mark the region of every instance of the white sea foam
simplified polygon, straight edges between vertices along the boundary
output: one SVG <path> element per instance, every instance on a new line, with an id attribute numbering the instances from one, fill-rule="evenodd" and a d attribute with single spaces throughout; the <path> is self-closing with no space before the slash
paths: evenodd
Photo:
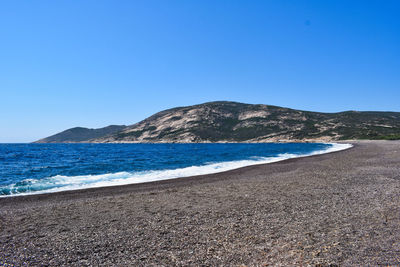
<path id="1" fill-rule="evenodd" d="M 39 180 L 29 179 L 30 186 L 42 188 L 45 190 L 25 192 L 15 192 L 10 195 L 4 195 L 0 197 L 49 193 L 81 189 L 123 185 L 140 183 L 144 183 L 156 181 L 200 175 L 210 174 L 222 172 L 248 166 L 276 162 L 292 158 L 304 157 L 314 155 L 329 153 L 351 148 L 351 144 L 328 143 L 331 145 L 328 149 L 316 151 L 306 154 L 291 154 L 287 153 L 272 157 L 257 157 L 247 160 L 230 161 L 226 162 L 212 163 L 202 166 L 194 166 L 170 170 L 148 171 L 129 173 L 131 172 L 122 172 L 97 175 L 67 176 L 63 176 L 59 175 Z"/>

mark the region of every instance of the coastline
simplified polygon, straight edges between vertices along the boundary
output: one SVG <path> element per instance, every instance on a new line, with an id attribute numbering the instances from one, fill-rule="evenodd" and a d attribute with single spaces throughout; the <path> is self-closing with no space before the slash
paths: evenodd
<path id="1" fill-rule="evenodd" d="M 174 169 L 170 169 L 158 171 L 153 171 L 148 174 L 131 173 L 127 172 L 109 173 L 94 175 L 86 175 L 91 179 L 93 177 L 112 176 L 116 178 L 110 180 L 101 182 L 94 185 L 93 184 L 89 184 L 70 186 L 64 186 L 46 190 L 12 194 L 8 195 L 0 195 L 0 198 L 14 197 L 43 194 L 62 192 L 95 188 L 117 186 L 121 186 L 133 184 L 148 183 L 164 180 L 175 179 L 181 179 L 194 176 L 206 175 L 225 172 L 249 166 L 273 163 L 294 158 L 308 157 L 308 156 L 324 154 L 345 150 L 353 147 L 353 145 L 349 143 L 321 143 L 332 146 L 326 149 L 318 150 L 309 153 L 301 154 L 284 153 L 269 157 L 260 157 L 257 159 L 246 159 L 231 161 L 225 161 L 212 163 L 204 165 L 197 165 Z M 120 179 L 121 176 L 125 178 Z M 66 176 L 65 178 L 70 178 Z M 81 177 L 85 178 L 86 176 Z"/>
<path id="2" fill-rule="evenodd" d="M 400 205 L 400 179 L 399 175 L 400 141 L 359 141 L 354 143 L 354 148 L 332 153 L 297 158 L 266 164 L 249 166 L 221 173 L 138 184 L 87 189 L 0 199 L 0 216 L 1 236 L 0 255 L 5 263 L 20 265 L 24 262 L 30 265 L 47 264 L 52 266 L 61 265 L 133 264 L 140 265 L 241 265 L 261 265 L 338 264 L 342 265 L 367 264 L 399 264 L 400 219 L 397 215 Z"/>

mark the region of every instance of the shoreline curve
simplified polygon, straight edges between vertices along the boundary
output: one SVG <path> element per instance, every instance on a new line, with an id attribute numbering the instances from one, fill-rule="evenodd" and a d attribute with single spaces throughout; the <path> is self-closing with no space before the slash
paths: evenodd
<path id="1" fill-rule="evenodd" d="M 180 175 L 169 177 L 163 177 L 150 179 L 143 181 L 134 176 L 131 177 L 122 182 L 113 183 L 113 180 L 101 185 L 95 186 L 68 188 L 58 188 L 47 190 L 5 195 L 0 196 L 0 199 L 10 199 L 34 196 L 44 196 L 62 193 L 75 192 L 108 188 L 124 187 L 127 186 L 140 185 L 157 183 L 166 181 L 179 180 L 218 174 L 223 174 L 240 169 L 260 165 L 267 165 L 280 162 L 285 162 L 289 160 L 316 156 L 328 154 L 347 150 L 354 147 L 356 144 L 344 142 L 346 143 L 321 143 L 324 144 L 329 144 L 333 146 L 327 149 L 314 151 L 310 153 L 298 155 L 294 154 L 281 154 L 274 157 L 265 158 L 265 160 L 246 160 L 227 162 L 223 162 L 202 166 L 193 166 L 179 169 L 169 170 L 167 171 L 177 171 L 189 168 L 202 168 L 206 166 L 209 166 L 228 163 L 235 163 L 234 166 L 229 166 L 225 168 L 217 169 L 212 169 L 208 172 L 199 172 L 198 174 Z M 131 181 L 132 178 L 138 180 L 134 181 Z M 115 173 L 110 175 L 120 174 L 121 173 Z M 238 164 L 239 162 L 243 163 L 242 165 Z M 103 175 L 108 175 L 110 174 L 100 174 Z"/>

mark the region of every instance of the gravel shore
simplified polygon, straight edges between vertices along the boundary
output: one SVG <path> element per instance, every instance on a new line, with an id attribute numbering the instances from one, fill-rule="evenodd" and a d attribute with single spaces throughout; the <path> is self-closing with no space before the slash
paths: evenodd
<path id="1" fill-rule="evenodd" d="M 223 173 L 149 183 L 38 195 L 0 199 L 0 266 L 189 266 L 270 266 L 316 266 L 393 265 L 400 264 L 400 141 L 353 141 L 354 148 L 339 152 L 284 161 L 270 164 L 251 166 Z"/>

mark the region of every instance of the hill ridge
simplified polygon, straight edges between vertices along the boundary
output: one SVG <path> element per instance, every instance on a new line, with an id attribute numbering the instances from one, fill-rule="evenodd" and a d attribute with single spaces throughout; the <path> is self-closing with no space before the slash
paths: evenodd
<path id="1" fill-rule="evenodd" d="M 80 141 L 78 142 L 112 143 L 180 143 L 207 142 L 236 142 L 319 141 L 331 141 L 349 139 L 400 139 L 400 112 L 364 111 L 346 111 L 334 113 L 327 113 L 299 110 L 271 105 L 257 104 L 250 104 L 228 101 L 214 101 L 190 106 L 176 107 L 158 112 L 139 122 L 122 128 L 114 132 Z"/>

